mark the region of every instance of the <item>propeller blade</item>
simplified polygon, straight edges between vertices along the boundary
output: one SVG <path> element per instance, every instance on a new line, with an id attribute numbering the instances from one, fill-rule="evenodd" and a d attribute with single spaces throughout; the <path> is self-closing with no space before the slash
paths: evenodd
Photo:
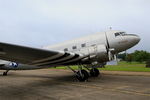
<path id="1" fill-rule="evenodd" d="M 109 49 L 108 53 L 109 61 L 113 60 L 114 59 L 113 55 Z"/>
<path id="2" fill-rule="evenodd" d="M 117 54 L 115 54 L 114 56 L 114 60 L 117 62 L 117 66 L 119 61 L 117 55 Z"/>

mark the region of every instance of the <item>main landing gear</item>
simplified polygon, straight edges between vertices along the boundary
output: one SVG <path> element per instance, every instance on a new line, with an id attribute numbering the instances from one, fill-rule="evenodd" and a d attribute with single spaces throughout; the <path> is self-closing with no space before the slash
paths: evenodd
<path id="1" fill-rule="evenodd" d="M 98 69 L 96 68 L 92 68 L 90 71 L 90 75 L 93 77 L 98 77 L 100 73 Z"/>
<path id="2" fill-rule="evenodd" d="M 7 74 L 9 71 L 10 70 L 5 70 L 7 71 L 3 72 L 3 76 L 7 76 Z"/>
<path id="3" fill-rule="evenodd" d="M 83 82 L 81 81 L 85 81 L 88 80 L 89 76 L 89 73 L 85 70 L 81 69 L 83 70 L 78 70 L 80 71 L 76 72 L 76 77 L 79 81 Z"/>
<path id="4" fill-rule="evenodd" d="M 68 68 L 71 69 L 75 73 L 75 77 L 81 82 L 87 81 L 89 77 L 91 76 L 91 77 L 98 77 L 100 74 L 99 70 L 97 68 L 91 68 L 90 70 L 88 67 L 85 67 L 85 66 L 78 66 L 78 71 L 75 70 L 69 66 L 69 65 Z M 85 70 L 85 69 L 82 69 L 82 67 L 85 67 L 88 71 Z M 89 72 L 88 72 L 89 71 Z"/>

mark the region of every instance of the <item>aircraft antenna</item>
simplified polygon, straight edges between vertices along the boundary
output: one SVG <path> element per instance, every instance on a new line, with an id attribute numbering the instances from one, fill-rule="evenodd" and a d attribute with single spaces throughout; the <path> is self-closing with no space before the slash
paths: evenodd
<path id="1" fill-rule="evenodd" d="M 112 30 L 112 27 L 108 28 L 111 30 Z"/>

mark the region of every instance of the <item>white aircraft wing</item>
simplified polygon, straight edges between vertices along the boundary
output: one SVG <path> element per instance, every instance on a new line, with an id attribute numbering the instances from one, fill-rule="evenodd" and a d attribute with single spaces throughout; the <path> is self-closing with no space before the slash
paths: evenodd
<path id="1" fill-rule="evenodd" d="M 52 66 L 65 65 L 77 62 L 84 57 L 80 56 L 82 55 L 71 53 L 67 53 L 63 51 L 57 51 L 49 50 L 34 48 L 23 46 L 16 45 L 7 43 L 4 43 L 0 42 L 0 59 L 11 61 L 19 63 L 27 64 L 31 65 L 42 66 Z"/>

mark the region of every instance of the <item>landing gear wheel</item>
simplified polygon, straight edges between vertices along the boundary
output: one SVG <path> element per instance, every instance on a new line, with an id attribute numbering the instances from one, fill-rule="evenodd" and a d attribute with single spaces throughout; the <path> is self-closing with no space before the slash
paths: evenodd
<path id="1" fill-rule="evenodd" d="M 7 76 L 7 74 L 9 71 L 10 70 L 5 70 L 7 71 L 3 72 L 3 76 Z"/>
<path id="2" fill-rule="evenodd" d="M 90 71 L 90 75 L 93 77 L 98 77 L 100 73 L 98 69 L 96 68 L 92 68 Z"/>
<path id="3" fill-rule="evenodd" d="M 3 76 L 7 76 L 7 72 L 3 72 Z"/>
<path id="4" fill-rule="evenodd" d="M 89 75 L 87 71 L 85 70 L 81 70 L 76 73 L 77 74 L 76 77 L 78 80 L 82 82 L 88 79 L 89 77 Z"/>

